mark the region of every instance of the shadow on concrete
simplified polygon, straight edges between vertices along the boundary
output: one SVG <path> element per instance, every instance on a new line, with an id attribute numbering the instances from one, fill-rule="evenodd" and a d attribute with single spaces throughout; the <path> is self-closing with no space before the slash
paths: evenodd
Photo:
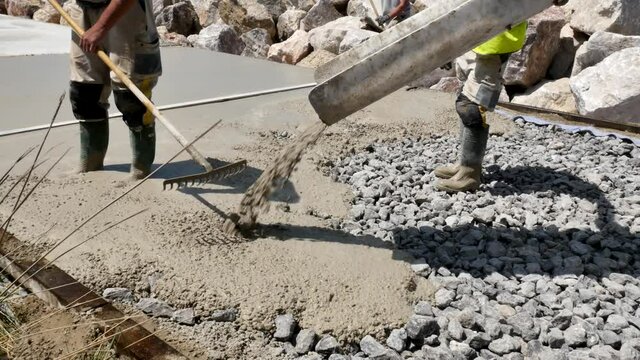
<path id="1" fill-rule="evenodd" d="M 640 235 L 613 221 L 615 209 L 598 187 L 564 171 L 557 171 L 549 168 L 520 166 L 501 169 L 496 166 L 491 166 L 486 169 L 485 183 L 495 182 L 487 191 L 497 197 L 515 194 L 547 194 L 550 198 L 563 194 L 583 199 L 596 204 L 597 219 L 594 225 L 597 230 L 586 228 L 559 228 L 553 225 L 539 224 L 531 229 L 495 222 L 485 224 L 477 222 L 441 229 L 425 226 L 392 229 L 392 241 L 386 241 L 370 235 L 355 236 L 343 231 L 324 228 L 286 225 L 261 225 L 256 228 L 255 235 L 268 236 L 282 240 L 297 239 L 308 241 L 324 241 L 360 245 L 393 250 L 393 259 L 406 262 L 408 253 L 417 258 L 424 258 L 431 269 L 444 268 L 455 275 L 465 271 L 478 279 L 494 273 L 510 276 L 531 274 L 605 276 L 613 272 L 640 277 L 640 267 L 634 264 L 634 255 L 640 250 Z"/>

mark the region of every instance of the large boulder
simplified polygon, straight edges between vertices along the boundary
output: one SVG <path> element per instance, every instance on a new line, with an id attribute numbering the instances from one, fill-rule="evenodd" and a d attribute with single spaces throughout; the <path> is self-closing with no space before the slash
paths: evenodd
<path id="1" fill-rule="evenodd" d="M 462 90 L 464 83 L 456 77 L 442 77 L 437 83 L 430 87 L 431 90 L 433 90 L 450 93 L 457 93 Z"/>
<path id="2" fill-rule="evenodd" d="M 614 121 L 632 121 L 640 123 L 640 83 L 640 46 L 619 51 L 611 55 L 596 65 L 586 69 L 571 79 L 571 88 L 575 96 L 580 114 L 587 115 Z"/>
<path id="3" fill-rule="evenodd" d="M 530 19 L 525 42 L 523 49 L 511 55 L 505 69 L 504 75 L 505 85 L 512 85 L 524 87 L 530 87 L 544 78 L 551 63 L 559 48 L 560 42 L 560 32 L 565 23 L 564 13 L 561 8 L 552 7 Z"/>
<path id="4" fill-rule="evenodd" d="M 69 0 L 65 1 L 62 9 L 73 17 L 75 13 L 81 11 L 77 4 L 75 0 Z M 60 20 L 60 24 L 62 25 L 69 26 L 69 24 L 65 21 L 63 17 L 61 17 Z"/>
<path id="5" fill-rule="evenodd" d="M 198 16 L 200 23 L 203 27 L 207 27 L 212 24 L 216 22 L 218 18 L 218 5 L 220 0 L 190 0 L 193 5 L 196 12 Z"/>
<path id="6" fill-rule="evenodd" d="M 295 8 L 307 12 L 315 5 L 316 1 L 314 0 L 297 0 L 297 4 L 293 6 L 289 7 L 291 8 Z"/>
<path id="7" fill-rule="evenodd" d="M 577 50 L 571 75 L 575 76 L 585 69 L 589 67 L 597 64 L 607 57 L 616 52 L 631 47 L 640 47 L 640 36 L 627 36 L 606 32 L 596 32 Z"/>
<path id="8" fill-rule="evenodd" d="M 160 46 L 173 46 L 186 47 L 190 47 L 191 45 L 186 36 L 180 34 L 168 32 L 165 26 L 158 26 L 157 29 L 160 40 Z"/>
<path id="9" fill-rule="evenodd" d="M 7 14 L 13 16 L 29 18 L 32 18 L 36 11 L 41 8 L 41 2 L 38 0 L 5 0 L 6 2 Z"/>
<path id="10" fill-rule="evenodd" d="M 311 8 L 307 14 L 302 20 L 300 24 L 301 29 L 308 32 L 340 18 L 343 16 L 337 11 L 333 5 L 330 0 L 318 0 L 318 2 Z"/>
<path id="11" fill-rule="evenodd" d="M 323 49 L 338 55 L 340 46 L 349 31 L 363 29 L 365 26 L 360 18 L 347 16 L 328 23 L 309 32 L 310 42 L 314 50 Z"/>
<path id="12" fill-rule="evenodd" d="M 223 24 L 214 24 L 202 30 L 197 36 L 191 36 L 188 38 L 194 47 L 205 48 L 214 51 L 240 55 L 244 49 L 245 45 L 237 34 L 233 27 Z"/>
<path id="13" fill-rule="evenodd" d="M 185 0 L 153 0 L 152 2 L 154 19 L 161 13 L 163 9 L 167 7 L 178 3 L 183 1 Z"/>
<path id="14" fill-rule="evenodd" d="M 202 29 L 199 18 L 194 7 L 191 2 L 186 1 L 182 1 L 164 8 L 160 11 L 155 20 L 157 26 L 165 26 L 168 32 L 180 34 L 186 36 L 199 33 Z"/>
<path id="15" fill-rule="evenodd" d="M 560 35 L 560 41 L 559 48 L 549 68 L 547 76 L 551 79 L 558 79 L 570 76 L 574 62 L 574 60 L 577 50 L 587 39 L 584 34 L 574 31 L 567 23 L 562 29 Z"/>
<path id="16" fill-rule="evenodd" d="M 279 17 L 281 15 L 289 8 L 293 8 L 296 6 L 289 0 L 255 0 L 259 3 L 264 6 L 271 16 L 275 22 Z"/>
<path id="17" fill-rule="evenodd" d="M 570 13 L 571 20 L 570 24 L 575 29 L 588 34 L 592 34 L 599 31 L 605 31 L 617 33 L 625 35 L 640 35 L 640 1 L 636 0 L 572 0 L 565 6 Z"/>
<path id="18" fill-rule="evenodd" d="M 304 59 L 297 63 L 299 66 L 311 68 L 315 69 L 334 59 L 337 55 L 332 53 L 325 50 L 316 50 L 304 58 Z"/>
<path id="19" fill-rule="evenodd" d="M 49 2 L 45 2 L 42 8 L 36 11 L 33 15 L 33 20 L 41 22 L 59 24 L 61 16 Z"/>
<path id="20" fill-rule="evenodd" d="M 372 31 L 361 29 L 351 29 L 353 30 L 348 30 L 342 41 L 340 42 L 339 49 L 339 53 L 343 53 L 360 44 L 368 39 L 372 36 L 379 34 Z"/>
<path id="21" fill-rule="evenodd" d="M 456 73 L 452 66 L 450 69 L 446 69 L 440 68 L 436 69 L 416 80 L 407 85 L 408 90 L 414 89 L 427 88 L 427 89 L 438 83 L 442 78 L 449 77 L 455 77 Z"/>
<path id="22" fill-rule="evenodd" d="M 457 78 L 464 82 L 469 76 L 471 72 L 475 67 L 476 55 L 473 51 L 469 51 L 456 59 L 452 64 L 455 70 L 455 74 Z"/>
<path id="23" fill-rule="evenodd" d="M 283 41 L 290 37 L 294 32 L 300 29 L 300 24 L 302 20 L 307 14 L 307 12 L 302 10 L 291 9 L 286 11 L 278 18 L 277 25 L 277 29 L 279 40 Z"/>
<path id="24" fill-rule="evenodd" d="M 577 113 L 576 101 L 571 90 L 569 77 L 553 81 L 543 81 L 536 86 L 530 89 L 529 88 L 525 94 L 513 96 L 512 103 L 520 104 L 570 113 Z"/>
<path id="25" fill-rule="evenodd" d="M 286 41 L 272 45 L 269 50 L 268 55 L 269 60 L 290 64 L 297 64 L 311 52 L 311 46 L 309 40 L 309 34 L 302 30 L 298 30 L 290 37 Z"/>
<path id="26" fill-rule="evenodd" d="M 347 15 L 355 17 L 375 19 L 376 17 L 375 13 L 371 5 L 369 0 L 350 0 L 347 7 Z"/>
<path id="27" fill-rule="evenodd" d="M 253 0 L 220 0 L 218 7 L 218 14 L 223 21 L 227 24 L 233 26 L 237 33 L 244 33 L 255 28 L 262 28 L 268 31 L 272 39 L 276 39 L 277 32 L 275 24 L 271 14 L 265 6 Z"/>
<path id="28" fill-rule="evenodd" d="M 241 39 L 245 45 L 245 47 L 241 55 L 250 57 L 259 58 L 266 58 L 270 47 L 273 43 L 269 34 L 266 30 L 261 28 L 257 28 L 245 33 L 241 35 Z"/>

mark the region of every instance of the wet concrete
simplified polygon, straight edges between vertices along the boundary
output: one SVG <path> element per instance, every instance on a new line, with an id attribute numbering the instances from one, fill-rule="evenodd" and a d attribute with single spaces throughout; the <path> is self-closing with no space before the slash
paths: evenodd
<path id="1" fill-rule="evenodd" d="M 193 48 L 162 48 L 162 55 L 164 72 L 154 93 L 153 100 L 158 106 L 249 92 L 299 85 L 313 82 L 313 73 L 310 69 Z M 0 107 L 3 120 L 0 124 L 0 131 L 44 124 L 48 123 L 61 93 L 67 90 L 69 80 L 68 55 L 51 55 L 10 57 L 0 57 L 0 68 L 5 70 L 0 78 Z M 74 120 L 68 100 L 64 103 L 58 118 L 58 122 Z M 118 112 L 112 102 L 111 114 Z"/>
<path id="2" fill-rule="evenodd" d="M 49 54 L 59 54 L 68 53 L 69 49 L 70 29 L 60 25 L 38 22 L 33 20 L 14 17 L 4 15 L 0 15 L 0 57 L 5 56 L 15 56 Z"/>

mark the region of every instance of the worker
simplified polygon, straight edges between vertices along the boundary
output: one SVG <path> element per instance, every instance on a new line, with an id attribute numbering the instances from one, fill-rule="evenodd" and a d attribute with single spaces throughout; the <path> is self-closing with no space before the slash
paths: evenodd
<path id="1" fill-rule="evenodd" d="M 409 0 L 382 0 L 382 8 L 383 14 L 376 19 L 377 24 L 383 29 L 387 29 L 408 18 L 411 14 L 411 8 Z"/>
<path id="2" fill-rule="evenodd" d="M 77 0 L 75 4 L 71 3 L 69 11 L 71 18 L 86 31 L 82 37 L 73 34 L 70 55 L 71 64 L 70 89 L 70 99 L 74 116 L 80 123 L 80 172 L 102 170 L 109 139 L 108 111 L 109 105 L 108 99 L 112 88 L 116 106 L 123 115 L 123 119 L 129 130 L 132 153 L 131 175 L 135 179 L 141 179 L 149 174 L 155 155 L 155 134 L 154 117 L 127 87 L 114 74 L 110 79 L 110 70 L 95 53 L 101 48 L 147 97 L 151 99 L 151 93 L 162 71 L 159 44 L 159 38 L 153 17 L 153 5 L 151 0 Z"/>
<path id="3" fill-rule="evenodd" d="M 486 120 L 486 113 L 493 110 L 497 104 L 502 88 L 502 74 L 504 66 L 511 53 L 518 51 L 523 47 L 525 41 L 527 29 L 526 21 L 515 26 L 473 49 L 475 56 L 475 66 L 465 81 L 463 88 L 456 100 L 456 110 L 461 120 L 460 129 L 460 149 L 459 158 L 456 163 L 437 167 L 434 171 L 436 177 L 440 178 L 435 185 L 436 189 L 448 192 L 459 192 L 474 191 L 478 189 L 481 183 L 482 165 L 489 135 L 489 127 Z M 568 0 L 554 0 L 554 4 L 558 6 L 566 4 Z"/>

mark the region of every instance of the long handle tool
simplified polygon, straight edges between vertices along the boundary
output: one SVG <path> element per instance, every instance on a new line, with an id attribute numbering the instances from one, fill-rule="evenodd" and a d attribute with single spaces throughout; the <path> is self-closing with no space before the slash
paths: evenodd
<path id="1" fill-rule="evenodd" d="M 164 186 L 176 184 L 180 185 L 184 185 L 188 182 L 206 182 L 210 179 L 216 179 L 229 176 L 239 172 L 246 167 L 246 161 L 243 160 L 233 164 L 239 170 L 234 173 L 229 172 L 227 168 L 214 169 L 209 162 L 194 146 L 190 145 L 186 138 L 162 115 L 158 109 L 130 79 L 126 74 L 115 65 L 108 55 L 103 50 L 99 49 L 96 54 L 125 85 L 145 106 L 154 116 L 186 150 L 196 162 L 204 168 L 205 172 L 197 174 L 165 180 Z M 56 0 L 47 0 L 65 20 L 71 27 L 78 36 L 84 36 L 84 31 L 69 15 Z"/>

